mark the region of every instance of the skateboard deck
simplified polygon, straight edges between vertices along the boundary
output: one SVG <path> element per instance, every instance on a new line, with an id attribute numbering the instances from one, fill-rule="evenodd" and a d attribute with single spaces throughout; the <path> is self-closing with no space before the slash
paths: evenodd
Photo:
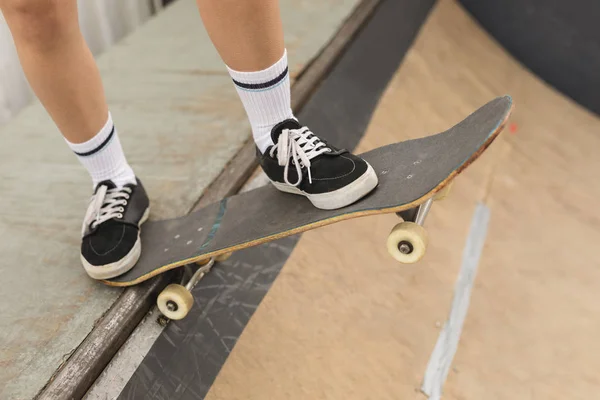
<path id="1" fill-rule="evenodd" d="M 269 185 L 229 197 L 182 217 L 166 220 L 148 222 L 143 225 L 141 237 L 143 250 L 137 265 L 126 273 L 103 282 L 112 286 L 133 286 L 175 268 L 320 227 L 347 219 L 377 214 L 401 212 L 419 206 L 447 185 L 458 174 L 475 161 L 500 133 L 512 110 L 512 100 L 508 95 L 494 99 L 445 132 L 421 138 L 387 145 L 360 155 L 375 169 L 380 183 L 371 193 L 354 204 L 335 210 L 317 210 L 305 197 L 281 192 Z"/>

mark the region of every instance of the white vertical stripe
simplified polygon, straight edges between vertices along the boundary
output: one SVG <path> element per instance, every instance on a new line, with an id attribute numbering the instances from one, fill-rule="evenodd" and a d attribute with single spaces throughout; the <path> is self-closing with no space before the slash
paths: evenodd
<path id="1" fill-rule="evenodd" d="M 485 241 L 490 215 L 488 207 L 478 202 L 472 221 L 466 245 L 464 249 L 461 267 L 454 291 L 454 296 L 449 316 L 441 332 L 429 361 L 421 390 L 432 400 L 440 400 L 444 383 L 448 374 L 455 353 L 457 349 L 463 325 L 469 306 L 471 293 L 477 269 Z"/>

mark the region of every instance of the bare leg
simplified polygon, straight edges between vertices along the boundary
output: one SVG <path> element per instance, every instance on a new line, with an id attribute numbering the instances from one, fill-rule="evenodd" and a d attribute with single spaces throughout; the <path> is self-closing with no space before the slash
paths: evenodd
<path id="1" fill-rule="evenodd" d="M 67 140 L 73 143 L 83 143 L 97 134 L 106 122 L 108 115 L 108 110 L 98 69 L 79 29 L 76 0 L 0 0 L 0 8 L 5 17 L 14 39 L 22 67 L 33 90 Z"/>
<path id="2" fill-rule="evenodd" d="M 287 54 L 284 48 L 282 22 L 280 16 L 278 0 L 197 0 L 198 7 L 209 36 L 227 67 L 248 116 L 255 142 L 262 153 L 272 144 L 272 128 L 282 121 L 295 119 L 291 109 L 290 84 L 287 61 Z"/>
<path id="3" fill-rule="evenodd" d="M 22 67 L 32 88 L 81 162 L 89 172 L 94 186 L 103 181 L 110 180 L 118 186 L 135 182 L 135 176 L 125 157 L 115 128 L 109 113 L 99 72 L 94 59 L 80 31 L 78 20 L 77 0 L 0 0 L 0 7 L 8 24 L 14 39 Z"/>
<path id="4" fill-rule="evenodd" d="M 357 201 L 376 187 L 379 180 L 373 169 L 364 160 L 343 151 L 334 151 L 307 128 L 299 124 L 291 109 L 289 72 L 278 0 L 197 0 L 200 13 L 210 37 L 225 63 L 248 116 L 256 145 L 261 153 L 258 163 L 278 190 L 305 196 L 318 208 L 330 209 L 343 207 Z"/>
<path id="5" fill-rule="evenodd" d="M 284 51 L 283 31 L 278 0 L 197 0 L 198 7 L 205 26 L 212 41 L 223 60 L 231 68 L 238 71 L 257 71 L 262 70 L 272 65 L 281 58 Z"/>
<path id="6" fill-rule="evenodd" d="M 81 255 L 83 266 L 92 278 L 104 279 L 116 276 L 132 268 L 138 260 L 141 250 L 139 227 L 148 216 L 149 202 L 146 194 L 126 160 L 115 128 L 109 113 L 100 76 L 93 57 L 80 31 L 78 21 L 77 0 L 0 0 L 0 8 L 8 24 L 15 41 L 21 64 L 31 86 L 78 158 L 90 173 L 95 191 L 84 219 Z"/>

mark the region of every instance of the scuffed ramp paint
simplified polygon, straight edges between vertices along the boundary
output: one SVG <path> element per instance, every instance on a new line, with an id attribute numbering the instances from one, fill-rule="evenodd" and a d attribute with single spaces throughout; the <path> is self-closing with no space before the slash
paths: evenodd
<path id="1" fill-rule="evenodd" d="M 464 321 L 468 311 L 471 293 L 481 255 L 485 241 L 490 215 L 489 208 L 482 203 L 478 203 L 472 220 L 466 245 L 463 254 L 462 264 L 455 287 L 453 300 L 449 316 L 442 330 L 428 364 L 421 390 L 432 400 L 437 400 L 441 399 L 442 389 L 458 345 Z"/>

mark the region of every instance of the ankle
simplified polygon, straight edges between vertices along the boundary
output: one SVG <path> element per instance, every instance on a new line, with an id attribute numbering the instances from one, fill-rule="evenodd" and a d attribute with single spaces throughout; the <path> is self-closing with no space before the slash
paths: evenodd
<path id="1" fill-rule="evenodd" d="M 253 72 L 241 72 L 228 69 L 236 89 L 245 109 L 252 128 L 253 135 L 256 145 L 262 153 L 273 143 L 271 139 L 271 131 L 275 125 L 287 119 L 293 119 L 294 117 L 291 107 L 289 71 L 287 60 L 287 54 L 285 50 L 283 55 L 275 64 L 264 70 Z"/>
<path id="2" fill-rule="evenodd" d="M 99 177 L 94 177 L 92 180 L 94 189 L 100 182 L 109 180 L 113 182 L 117 188 L 121 188 L 129 184 L 136 184 L 136 176 L 133 170 L 130 165 L 125 162 L 123 165 L 120 165 L 116 168 L 108 173 L 106 173 Z"/>
<path id="3" fill-rule="evenodd" d="M 65 139 L 72 150 L 91 176 L 94 187 L 100 182 L 110 180 L 118 186 L 136 182 L 135 175 L 127 161 L 122 148 L 117 131 L 109 114 L 107 121 L 100 131 L 91 139 L 86 142 L 78 144 L 71 143 Z"/>

